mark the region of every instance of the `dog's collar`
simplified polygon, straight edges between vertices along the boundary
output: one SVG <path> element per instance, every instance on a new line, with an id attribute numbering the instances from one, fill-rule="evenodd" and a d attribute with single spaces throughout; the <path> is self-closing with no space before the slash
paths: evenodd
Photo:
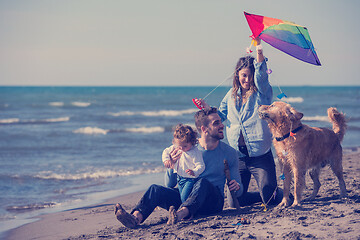
<path id="1" fill-rule="evenodd" d="M 274 138 L 278 141 L 282 141 L 289 137 L 290 135 L 290 133 L 296 134 L 295 133 L 302 129 L 303 126 L 302 125 L 292 131 L 288 133 L 281 137 L 276 137 Z"/>

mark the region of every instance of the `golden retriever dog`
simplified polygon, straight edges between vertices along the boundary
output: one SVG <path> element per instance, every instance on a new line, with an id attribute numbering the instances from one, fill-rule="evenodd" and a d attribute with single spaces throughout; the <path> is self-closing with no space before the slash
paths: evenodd
<path id="1" fill-rule="evenodd" d="M 319 179 L 320 169 L 329 163 L 332 170 L 338 179 L 340 188 L 340 197 L 346 197 L 346 188 L 343 176 L 342 157 L 342 148 L 340 143 L 343 139 L 346 128 L 346 124 L 345 115 L 338 112 L 336 108 L 329 108 L 327 112 L 330 121 L 333 125 L 333 130 L 323 128 L 311 127 L 301 123 L 303 113 L 297 111 L 287 103 L 278 101 L 268 106 L 264 105 L 259 107 L 259 117 L 266 120 L 273 136 L 273 142 L 279 161 L 281 169 L 285 177 L 284 182 L 284 195 L 279 207 L 286 207 L 290 205 L 290 201 L 289 197 L 292 178 L 292 174 L 294 177 L 294 201 L 292 206 L 299 206 L 302 199 L 301 194 L 305 187 L 305 175 L 308 169 L 314 184 L 314 188 L 309 200 L 315 199 L 321 185 Z"/>

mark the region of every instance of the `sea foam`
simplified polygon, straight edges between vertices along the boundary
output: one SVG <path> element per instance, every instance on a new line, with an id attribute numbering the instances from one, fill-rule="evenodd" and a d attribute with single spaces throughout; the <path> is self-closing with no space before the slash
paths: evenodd
<path id="1" fill-rule="evenodd" d="M 60 205 L 60 204 L 52 202 L 48 202 L 50 203 L 40 203 L 32 204 L 17 206 L 9 206 L 5 209 L 11 212 L 22 212 L 36 210 L 52 207 L 57 206 L 55 205 Z"/>
<path id="2" fill-rule="evenodd" d="M 152 133 L 161 132 L 165 132 L 165 128 L 163 127 L 141 127 L 137 128 L 129 128 L 125 129 L 126 132 L 141 133 Z"/>
<path id="3" fill-rule="evenodd" d="M 70 120 L 70 117 L 61 117 L 59 118 L 52 118 L 40 120 L 38 120 L 36 121 L 43 122 L 53 123 L 58 122 L 66 122 Z"/>
<path id="4" fill-rule="evenodd" d="M 50 107 L 51 106 L 60 107 L 64 106 L 64 103 L 62 102 L 49 102 Z"/>
<path id="5" fill-rule="evenodd" d="M 196 112 L 198 110 L 194 109 L 187 109 L 183 110 L 169 110 L 149 111 L 142 111 L 136 112 L 128 111 L 124 111 L 116 113 L 113 113 L 109 112 L 108 114 L 116 117 L 121 116 L 128 116 L 139 115 L 153 117 L 163 116 L 168 117 L 179 116 L 187 114 L 192 114 Z"/>
<path id="6" fill-rule="evenodd" d="M 112 129 L 108 130 L 96 127 L 86 127 L 77 129 L 72 132 L 78 134 L 96 135 L 101 134 L 105 135 L 108 133 L 122 133 L 126 132 L 135 133 L 143 133 L 148 134 L 152 133 L 165 132 L 165 128 L 164 127 L 156 126 L 154 127 L 137 127 L 121 129 Z"/>
<path id="7" fill-rule="evenodd" d="M 70 117 L 61 117 L 57 118 L 39 119 L 28 119 L 22 120 L 18 118 L 4 119 L 0 119 L 0 124 L 30 124 L 53 123 L 62 122 L 66 122 L 70 120 Z"/>
<path id="8" fill-rule="evenodd" d="M 91 103 L 85 102 L 73 102 L 71 103 L 73 106 L 80 107 L 87 107 L 91 105 Z"/>
<path id="9" fill-rule="evenodd" d="M 281 99 L 284 101 L 290 103 L 301 103 L 305 100 L 301 97 L 285 97 Z"/>
<path id="10" fill-rule="evenodd" d="M 0 119 L 0 124 L 6 124 L 17 123 L 21 120 L 18 118 L 11 118 L 9 119 Z"/>
<path id="11" fill-rule="evenodd" d="M 40 179 L 51 180 L 80 180 L 93 179 L 110 178 L 124 176 L 138 175 L 156 173 L 163 172 L 164 170 L 163 166 L 152 168 L 129 169 L 117 170 L 119 171 L 111 170 L 102 170 L 91 172 L 78 173 L 70 174 L 63 174 L 55 173 L 51 171 L 44 171 L 37 174 L 33 177 Z"/>
<path id="12" fill-rule="evenodd" d="M 85 134 L 92 135 L 101 134 L 105 135 L 107 134 L 109 130 L 102 129 L 97 127 L 83 127 L 85 128 L 80 128 L 76 130 L 73 131 L 73 133 L 81 134 Z"/>
<path id="13" fill-rule="evenodd" d="M 305 121 L 318 121 L 329 122 L 328 116 L 307 116 L 309 117 L 304 116 L 303 119 Z"/>

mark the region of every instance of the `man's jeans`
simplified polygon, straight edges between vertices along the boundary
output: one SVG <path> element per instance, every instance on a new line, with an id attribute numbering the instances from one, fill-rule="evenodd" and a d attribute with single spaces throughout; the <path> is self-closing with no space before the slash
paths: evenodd
<path id="1" fill-rule="evenodd" d="M 167 168 L 164 176 L 164 183 L 165 187 L 172 188 L 174 188 L 177 184 L 177 175 L 178 174 L 174 173 L 174 170 L 170 168 Z"/>
<path id="2" fill-rule="evenodd" d="M 168 188 L 158 185 L 151 185 L 145 193 L 137 205 L 131 212 L 138 211 L 143 215 L 143 221 L 150 215 L 157 206 L 169 210 L 170 206 L 173 206 L 177 209 L 183 207 L 187 207 L 191 215 L 200 214 L 206 215 L 216 213 L 222 211 L 224 202 L 224 199 L 219 188 L 213 186 L 210 182 L 205 179 L 199 179 L 194 185 L 192 190 L 187 200 L 182 204 L 180 194 L 177 189 Z"/>

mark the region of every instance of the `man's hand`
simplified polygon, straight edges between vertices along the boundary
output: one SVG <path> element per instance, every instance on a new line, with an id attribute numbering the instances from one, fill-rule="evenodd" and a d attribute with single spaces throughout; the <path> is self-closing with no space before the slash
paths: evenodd
<path id="1" fill-rule="evenodd" d="M 182 151 L 179 149 L 176 148 L 174 149 L 170 152 L 170 158 L 173 163 L 176 163 L 179 158 L 181 157 Z"/>
<path id="2" fill-rule="evenodd" d="M 192 171 L 194 170 L 189 169 L 188 168 L 185 172 L 190 175 L 193 176 L 195 176 L 194 172 Z"/>
<path id="3" fill-rule="evenodd" d="M 210 105 L 207 104 L 204 99 L 200 99 L 198 100 L 202 103 L 201 104 L 204 108 L 205 109 L 207 110 L 211 108 Z"/>
<path id="4" fill-rule="evenodd" d="M 228 183 L 228 187 L 230 191 L 236 191 L 240 190 L 240 184 L 234 180 L 232 180 Z"/>
<path id="5" fill-rule="evenodd" d="M 173 164 L 171 160 L 167 160 L 165 161 L 164 162 L 164 166 L 167 168 L 173 168 Z"/>

